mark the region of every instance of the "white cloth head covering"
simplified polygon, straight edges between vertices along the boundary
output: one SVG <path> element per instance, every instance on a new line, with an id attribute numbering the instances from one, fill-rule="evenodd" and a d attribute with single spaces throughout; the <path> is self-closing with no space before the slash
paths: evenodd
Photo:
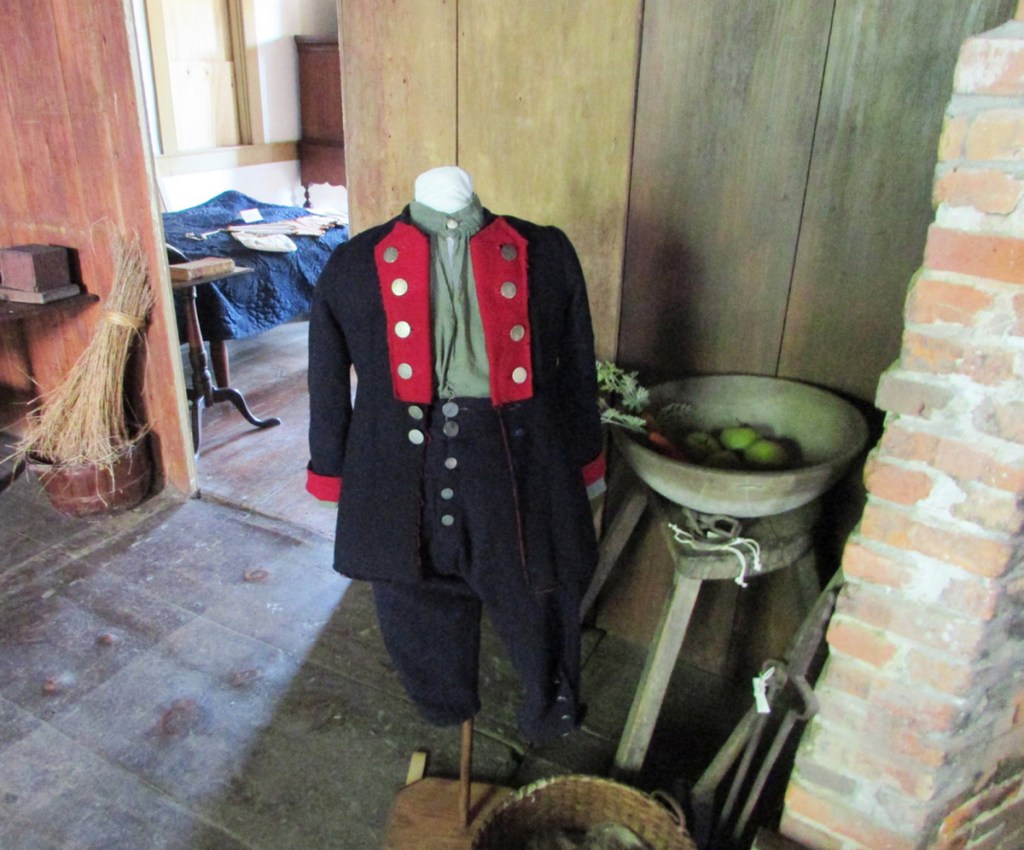
<path id="1" fill-rule="evenodd" d="M 415 179 L 415 200 L 438 211 L 450 214 L 462 209 L 472 201 L 474 189 L 472 177 L 458 166 L 441 166 L 422 173 Z"/>

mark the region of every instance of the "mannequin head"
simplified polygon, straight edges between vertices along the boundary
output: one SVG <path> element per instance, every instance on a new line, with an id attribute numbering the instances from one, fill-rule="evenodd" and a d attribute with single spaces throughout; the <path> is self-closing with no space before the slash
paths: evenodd
<path id="1" fill-rule="evenodd" d="M 472 199 L 474 190 L 472 177 L 462 169 L 456 166 L 441 166 L 422 173 L 415 179 L 414 196 L 416 201 L 444 213 L 453 213 L 467 206 Z"/>

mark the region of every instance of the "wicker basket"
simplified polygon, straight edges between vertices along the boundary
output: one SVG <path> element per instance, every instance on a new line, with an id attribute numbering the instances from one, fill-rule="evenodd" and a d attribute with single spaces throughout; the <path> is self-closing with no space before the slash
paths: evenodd
<path id="1" fill-rule="evenodd" d="M 654 850 L 698 850 L 686 830 L 682 811 L 665 795 L 649 796 L 630 787 L 607 779 L 580 775 L 568 775 L 540 780 L 511 793 L 489 814 L 473 837 L 472 850 L 522 850 L 533 836 L 546 830 L 585 831 L 598 824 L 611 821 L 630 829 Z"/>

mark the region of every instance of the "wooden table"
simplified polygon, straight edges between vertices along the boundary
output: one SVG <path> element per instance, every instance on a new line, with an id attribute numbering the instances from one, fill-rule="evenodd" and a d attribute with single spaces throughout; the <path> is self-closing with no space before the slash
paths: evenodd
<path id="1" fill-rule="evenodd" d="M 653 509 L 675 567 L 672 590 L 665 602 L 661 616 L 648 650 L 644 667 L 614 760 L 614 776 L 626 780 L 633 778 L 642 768 L 658 716 L 703 582 L 709 580 L 736 580 L 743 572 L 748 579 L 789 566 L 796 569 L 802 603 L 809 609 L 820 590 L 811 531 L 820 514 L 820 504 L 816 502 L 773 516 L 742 520 L 739 536 L 755 541 L 760 551 L 761 569 L 754 571 L 751 558 L 746 558 L 746 568 L 735 553 L 723 549 L 699 551 L 680 545 L 670 525 L 687 526 L 687 519 L 705 522 L 712 518 L 666 500 L 641 482 L 636 482 L 614 516 L 602 541 L 597 571 L 581 607 L 581 617 L 586 614 L 645 512 Z"/>
<path id="2" fill-rule="evenodd" d="M 280 418 L 260 419 L 253 414 L 241 392 L 229 386 L 217 386 L 211 375 L 198 315 L 196 299 L 196 287 L 210 283 L 252 273 L 253 269 L 246 267 L 237 267 L 230 272 L 181 281 L 172 279 L 172 286 L 176 294 L 180 294 L 184 300 L 187 341 L 192 372 L 192 383 L 186 394 L 190 402 L 191 426 L 194 452 L 198 455 L 200 450 L 202 411 L 206 406 L 225 401 L 230 402 L 248 422 L 260 429 L 272 427 L 281 424 Z"/>

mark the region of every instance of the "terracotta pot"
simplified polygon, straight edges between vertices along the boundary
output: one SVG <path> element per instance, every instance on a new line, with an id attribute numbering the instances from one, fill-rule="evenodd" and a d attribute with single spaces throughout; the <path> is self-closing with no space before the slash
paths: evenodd
<path id="1" fill-rule="evenodd" d="M 35 474 L 55 509 L 68 516 L 83 517 L 122 512 L 138 505 L 148 493 L 152 482 L 152 469 L 147 441 L 142 440 L 132 446 L 111 465 L 85 465 L 67 466 L 53 465 L 37 459 L 30 459 L 29 468 Z"/>

